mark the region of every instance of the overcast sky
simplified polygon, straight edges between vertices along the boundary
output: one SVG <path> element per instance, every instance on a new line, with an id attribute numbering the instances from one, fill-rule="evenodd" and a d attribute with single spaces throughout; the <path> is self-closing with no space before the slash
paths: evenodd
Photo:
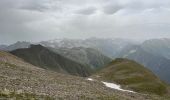
<path id="1" fill-rule="evenodd" d="M 47 40 L 57 38 L 80 38 L 97 37 L 102 38 L 100 37 L 111 38 L 134 38 L 138 39 L 170 37 L 170 0 L 0 0 L 0 43 L 12 43 L 18 40 L 22 41 L 24 40 L 37 42 L 35 41 Z"/>

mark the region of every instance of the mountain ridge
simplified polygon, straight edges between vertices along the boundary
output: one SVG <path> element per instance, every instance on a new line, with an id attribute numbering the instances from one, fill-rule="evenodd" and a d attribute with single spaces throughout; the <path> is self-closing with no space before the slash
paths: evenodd
<path id="1" fill-rule="evenodd" d="M 55 53 L 48 49 L 40 45 L 31 45 L 30 48 L 16 49 L 18 50 L 11 51 L 11 53 L 17 56 L 34 65 L 38 66 L 42 68 L 53 70 L 55 70 L 55 71 L 67 74 L 68 72 L 68 74 L 84 76 L 89 76 L 91 72 L 90 68 L 87 66 L 85 66 L 81 64 L 75 62 L 60 55 L 56 53 Z"/>

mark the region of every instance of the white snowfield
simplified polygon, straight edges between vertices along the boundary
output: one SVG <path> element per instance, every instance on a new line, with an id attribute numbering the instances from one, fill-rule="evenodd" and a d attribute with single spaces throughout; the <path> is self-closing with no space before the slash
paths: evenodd
<path id="1" fill-rule="evenodd" d="M 121 86 L 113 83 L 107 83 L 109 82 L 100 81 L 104 84 L 106 85 L 104 86 L 114 89 L 121 91 L 127 92 L 136 93 L 136 92 L 128 90 L 122 89 Z M 90 78 L 88 78 L 85 80 L 94 81 L 94 79 Z"/>
<path id="2" fill-rule="evenodd" d="M 110 88 L 122 91 L 129 92 L 136 93 L 136 92 L 128 90 L 121 89 L 121 86 L 113 83 L 104 82 L 102 81 L 103 84 L 105 84 L 105 86 Z"/>

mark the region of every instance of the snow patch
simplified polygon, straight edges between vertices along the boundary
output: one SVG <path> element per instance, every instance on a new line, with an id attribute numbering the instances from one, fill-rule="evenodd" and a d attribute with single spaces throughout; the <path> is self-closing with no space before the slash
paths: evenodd
<path id="1" fill-rule="evenodd" d="M 87 78 L 87 80 L 92 81 L 94 80 L 91 78 Z"/>
<path id="2" fill-rule="evenodd" d="M 136 50 L 132 50 L 128 53 L 131 54 L 136 52 Z"/>
<path id="3" fill-rule="evenodd" d="M 121 86 L 113 83 L 104 82 L 102 81 L 103 84 L 105 84 L 105 86 L 110 88 L 122 91 L 129 92 L 136 93 L 136 92 L 128 90 L 121 89 Z"/>
<path id="4" fill-rule="evenodd" d="M 121 86 L 113 83 L 109 83 L 107 82 L 101 81 L 105 86 L 110 88 L 115 89 L 121 91 L 127 92 L 136 93 L 136 92 L 129 90 L 122 89 Z M 94 79 L 90 78 L 88 78 L 85 80 L 94 81 Z"/>
<path id="5" fill-rule="evenodd" d="M 128 55 L 124 55 L 123 58 L 129 57 L 128 56 Z"/>
<path id="6" fill-rule="evenodd" d="M 122 57 L 125 58 L 129 56 L 129 55 L 134 53 L 138 50 L 132 50 L 130 51 L 125 55 Z"/>

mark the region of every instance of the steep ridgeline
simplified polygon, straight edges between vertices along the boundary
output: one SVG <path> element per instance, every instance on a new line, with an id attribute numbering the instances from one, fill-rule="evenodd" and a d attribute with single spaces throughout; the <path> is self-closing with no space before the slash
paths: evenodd
<path id="1" fill-rule="evenodd" d="M 120 53 L 119 57 L 121 57 L 131 59 L 136 61 L 141 64 L 142 64 L 153 72 L 162 80 L 166 81 L 166 82 L 170 83 L 170 60 L 162 56 L 155 55 L 146 51 L 139 46 L 131 46 L 127 47 L 123 50 Z"/>
<path id="2" fill-rule="evenodd" d="M 167 88 L 165 84 L 150 71 L 148 70 L 143 66 L 139 64 L 134 61 L 128 60 L 129 59 L 118 58 L 110 63 L 109 65 L 102 69 L 94 75 L 93 76 L 93 77 L 101 80 L 110 82 L 114 82 L 121 85 L 122 86 L 126 89 L 130 89 L 137 92 L 141 93 L 145 93 L 154 94 L 163 95 L 167 93 Z"/>
<path id="3" fill-rule="evenodd" d="M 13 54 L 19 57 L 32 64 L 36 66 L 38 66 L 45 69 L 49 69 L 57 72 L 69 74 L 73 75 L 84 76 L 89 76 L 91 72 L 91 70 L 89 66 L 85 66 L 76 62 L 73 61 L 58 54 L 40 45 L 31 45 L 30 48 L 20 49 L 15 50 L 11 52 Z"/>
<path id="4" fill-rule="evenodd" d="M 104 66 L 105 65 L 111 62 L 111 58 L 108 57 L 104 55 L 100 52 L 94 49 L 90 48 L 79 47 L 76 47 L 72 48 L 60 48 L 56 49 L 52 48 L 50 49 L 53 50 L 53 51 L 58 53 L 66 57 L 75 61 L 76 62 L 81 63 L 81 64 L 90 66 L 93 69 L 97 69 Z"/>
<path id="5" fill-rule="evenodd" d="M 18 41 L 18 42 L 15 43 L 10 45 L 9 46 L 5 45 L 2 47 L 1 45 L 0 50 L 10 51 L 22 48 L 28 48 L 31 44 L 31 43 L 23 41 L 23 42 Z"/>
<path id="6" fill-rule="evenodd" d="M 140 94 L 136 93 L 130 93 L 119 91 L 112 89 L 108 88 L 103 84 L 101 82 L 95 81 L 90 81 L 86 79 L 79 77 L 68 75 L 62 74 L 52 71 L 43 69 L 32 65 L 23 61 L 23 60 L 8 53 L 0 51 L 0 99 L 5 100 L 11 99 L 14 100 L 168 100 L 168 98 L 161 97 L 157 96 Z"/>

